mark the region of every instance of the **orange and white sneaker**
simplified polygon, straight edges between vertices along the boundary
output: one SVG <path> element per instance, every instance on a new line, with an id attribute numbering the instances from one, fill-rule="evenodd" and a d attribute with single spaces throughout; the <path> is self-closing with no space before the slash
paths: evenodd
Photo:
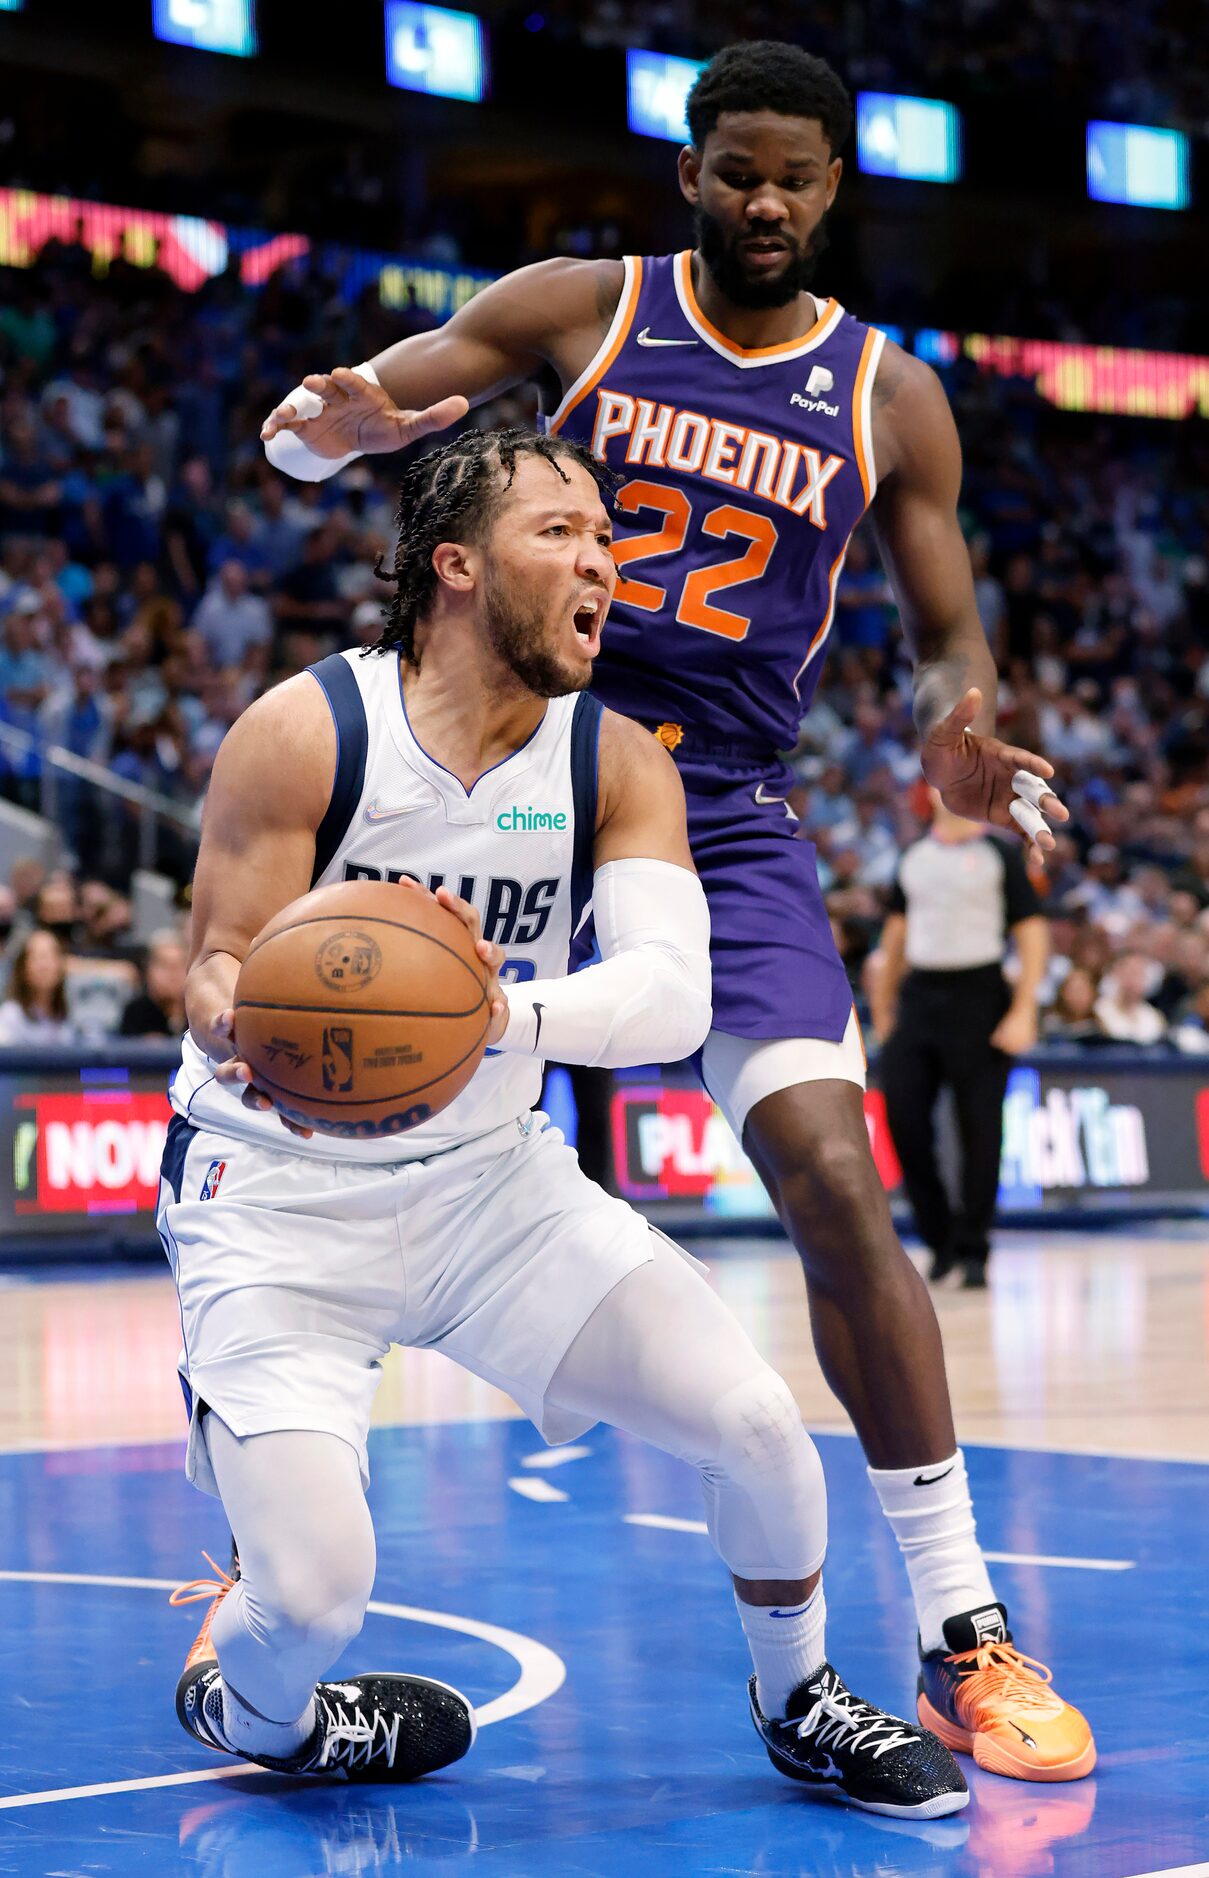
<path id="1" fill-rule="evenodd" d="M 186 1658 L 178 1683 L 178 1708 L 186 1687 L 196 1680 L 198 1673 L 217 1661 L 216 1652 L 211 1640 L 212 1625 L 220 1604 L 233 1588 L 239 1576 L 238 1558 L 233 1557 L 231 1573 L 222 1570 L 208 1554 L 202 1553 L 215 1575 L 213 1579 L 197 1579 L 178 1586 L 169 1596 L 169 1604 L 175 1606 L 209 1599 L 209 1606 L 200 1630 Z"/>
<path id="2" fill-rule="evenodd" d="M 922 1654 L 917 1709 L 922 1725 L 936 1734 L 951 1751 L 971 1753 L 979 1767 L 1010 1778 L 1044 1782 L 1076 1781 L 1090 1773 L 1096 1762 L 1096 1747 L 1086 1718 L 1053 1690 L 1050 1670 L 1015 1649 L 1003 1605 L 997 1603 L 946 1619 L 943 1627 L 947 1647 Z"/>

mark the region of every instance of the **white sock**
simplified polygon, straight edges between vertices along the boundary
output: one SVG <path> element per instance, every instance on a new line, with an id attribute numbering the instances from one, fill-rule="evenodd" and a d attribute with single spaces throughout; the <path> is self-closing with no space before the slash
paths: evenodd
<path id="1" fill-rule="evenodd" d="M 997 1601 L 975 1534 L 975 1525 L 963 1454 L 959 1448 L 951 1460 L 897 1469 L 866 1469 L 902 1552 L 915 1602 L 922 1649 L 926 1651 L 945 1647 L 944 1619 Z"/>
<path id="2" fill-rule="evenodd" d="M 756 1671 L 758 1704 L 765 1717 L 784 1718 L 789 1695 L 803 1682 L 816 1672 L 825 1660 L 824 1636 L 826 1609 L 822 1583 L 805 1603 L 791 1607 L 758 1607 L 734 1598 Z"/>
<path id="3" fill-rule="evenodd" d="M 293 1754 L 308 1740 L 315 1728 L 315 1706 L 313 1696 L 303 1713 L 296 1721 L 280 1723 L 261 1716 L 241 1700 L 224 1681 L 222 1686 L 223 1700 L 222 1727 L 230 1746 L 238 1753 L 266 1754 L 275 1758 L 286 1758 Z"/>

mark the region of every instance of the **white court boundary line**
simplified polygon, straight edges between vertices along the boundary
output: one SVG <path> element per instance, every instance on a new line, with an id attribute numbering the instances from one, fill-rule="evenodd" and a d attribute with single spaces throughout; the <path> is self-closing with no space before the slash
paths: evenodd
<path id="1" fill-rule="evenodd" d="M 1073 1447 L 1065 1444 L 1022 1441 L 972 1433 L 959 1445 L 1000 1451 L 1192 1466 L 1209 1468 L 1209 1458 L 1148 1449 L 1130 1450 L 1106 1447 Z M 7 1443 L 0 1441 L 0 1459 L 28 1455 L 85 1453 L 142 1448 L 180 1448 L 183 1457 L 186 1443 L 183 1435 L 146 1437 L 117 1435 L 100 1442 L 93 1438 Z M 370 1433 L 377 1434 L 413 1428 L 498 1425 L 507 1426 L 526 1419 L 520 1410 L 515 1416 L 438 1417 L 422 1422 L 392 1422 L 372 1425 Z M 814 1421 L 803 1424 L 809 1434 L 857 1440 L 855 1430 L 850 1426 Z M 521 1465 L 536 1465 L 531 1459 L 523 1459 Z M 582 1458 L 579 1450 L 567 1458 Z M 1166 1878 L 1166 1874 L 1156 1874 L 1154 1878 Z M 1209 1878 L 1209 1861 L 1204 1876 Z"/>
<path id="2" fill-rule="evenodd" d="M 471 1636 L 501 1649 L 520 1665 L 520 1675 L 510 1689 L 474 1711 L 478 1726 L 488 1726 L 524 1712 L 553 1696 L 566 1680 L 566 1664 L 551 1648 L 528 1636 L 478 1619 L 373 1599 L 367 1606 L 368 1612 Z M 89 1797 L 199 1783 L 267 1771 L 251 1763 L 0 1797 L 0 1811 Z M 0 1582 L 172 1591 L 177 1580 L 88 1574 L 0 1570 Z"/>
<path id="3" fill-rule="evenodd" d="M 1127 1560 L 1084 1558 L 1047 1555 L 1029 1555 L 985 1550 L 982 1555 L 989 1562 L 1115 1572 L 1135 1569 L 1136 1561 Z M 709 1531 L 705 1522 L 655 1514 L 627 1514 L 623 1516 L 624 1523 L 649 1528 L 704 1535 Z"/>

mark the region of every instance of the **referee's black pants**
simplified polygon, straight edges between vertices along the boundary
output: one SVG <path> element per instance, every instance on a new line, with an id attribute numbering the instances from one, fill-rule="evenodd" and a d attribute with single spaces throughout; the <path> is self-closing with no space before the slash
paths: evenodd
<path id="1" fill-rule="evenodd" d="M 1011 1058 L 990 1044 L 990 1037 L 1010 1004 L 1010 992 L 998 963 L 964 970 L 910 972 L 902 983 L 896 1027 L 880 1053 L 878 1068 L 889 1124 L 920 1236 L 937 1256 L 938 1268 L 987 1261 L 997 1194 L 1002 1132 L 1002 1110 Z M 953 1208 L 937 1162 L 934 1111 L 942 1087 L 953 1090 L 960 1154 L 959 1207 Z"/>

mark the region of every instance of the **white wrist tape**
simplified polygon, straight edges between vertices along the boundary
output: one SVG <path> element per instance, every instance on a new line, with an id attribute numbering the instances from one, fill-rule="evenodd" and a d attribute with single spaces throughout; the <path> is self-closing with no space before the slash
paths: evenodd
<path id="1" fill-rule="evenodd" d="M 265 456 L 272 466 L 298 480 L 313 482 L 324 481 L 357 459 L 363 452 L 353 451 L 339 458 L 330 458 L 318 455 L 308 447 L 299 433 L 283 429 L 264 444 Z M 309 419 L 319 416 L 325 408 L 324 399 L 299 384 L 280 402 L 292 405 L 299 418 Z M 375 385 L 381 384 L 371 363 L 365 362 L 352 369 Z"/>
<path id="2" fill-rule="evenodd" d="M 565 978 L 534 981 L 505 988 L 510 1021 L 496 1048 L 577 1064 L 606 1067 L 677 1061 L 698 1049 L 708 1032 L 712 1018 L 708 907 L 697 875 L 670 863 L 644 858 L 608 862 L 594 874 L 593 907 L 602 962 Z"/>

